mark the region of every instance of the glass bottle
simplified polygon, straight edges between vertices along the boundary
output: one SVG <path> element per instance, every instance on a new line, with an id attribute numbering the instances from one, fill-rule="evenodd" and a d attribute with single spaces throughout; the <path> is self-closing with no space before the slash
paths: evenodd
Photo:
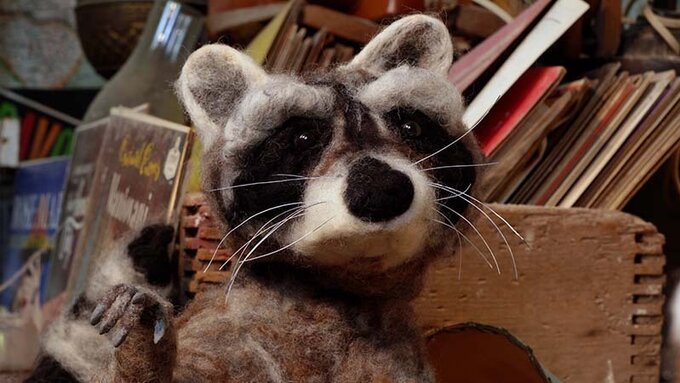
<path id="1" fill-rule="evenodd" d="M 145 103 L 149 104 L 151 114 L 173 122 L 184 123 L 183 112 L 174 93 L 173 85 L 178 76 L 184 61 L 193 50 L 201 34 L 204 19 L 201 13 L 190 6 L 174 0 L 156 0 L 147 20 L 145 27 L 137 45 L 129 58 L 121 68 L 101 90 L 87 110 L 83 122 L 90 122 L 108 116 L 111 107 L 119 106 L 134 107 Z"/>

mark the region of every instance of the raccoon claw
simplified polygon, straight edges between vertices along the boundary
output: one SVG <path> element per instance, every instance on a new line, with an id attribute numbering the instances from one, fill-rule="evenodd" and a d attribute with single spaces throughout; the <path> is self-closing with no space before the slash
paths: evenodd
<path id="1" fill-rule="evenodd" d="M 114 347 L 119 347 L 125 340 L 131 331 L 139 326 L 146 328 L 153 333 L 154 344 L 158 343 L 163 337 L 166 331 L 168 314 L 168 310 L 159 299 L 152 294 L 130 285 L 118 285 L 109 291 L 101 300 L 92 312 L 90 323 L 98 328 L 100 334 L 111 333 L 110 339 Z"/>
<path id="2" fill-rule="evenodd" d="M 165 333 L 166 329 L 166 324 L 164 320 L 163 319 L 159 319 L 155 321 L 154 330 L 154 338 L 153 340 L 154 344 L 158 344 L 158 343 L 163 337 Z"/>
<path id="3" fill-rule="evenodd" d="M 98 327 L 100 334 L 108 332 L 123 314 L 129 302 L 133 292 L 136 291 L 136 287 L 129 285 L 117 285 L 112 288 L 100 301 L 93 311 L 90 318 L 90 323 L 94 326 L 100 325 Z"/>
<path id="4" fill-rule="evenodd" d="M 114 347 L 116 348 L 122 344 L 127 337 L 128 331 L 125 329 L 120 329 L 111 337 L 111 341 Z"/>
<path id="5" fill-rule="evenodd" d="M 95 307 L 89 320 L 91 325 L 95 325 L 99 323 L 105 311 L 106 307 L 104 304 L 100 303 Z"/>

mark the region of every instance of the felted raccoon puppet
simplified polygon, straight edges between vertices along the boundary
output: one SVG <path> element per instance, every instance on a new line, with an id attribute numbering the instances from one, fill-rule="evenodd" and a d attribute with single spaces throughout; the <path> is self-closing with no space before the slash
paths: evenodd
<path id="1" fill-rule="evenodd" d="M 432 382 L 434 378 L 425 359 L 420 334 L 413 321 L 409 301 L 418 293 L 424 269 L 437 255 L 451 251 L 463 229 L 468 227 L 476 175 L 477 145 L 461 121 L 462 99 L 445 78 L 453 56 L 448 30 L 438 19 L 416 14 L 396 21 L 373 39 L 351 62 L 326 73 L 312 73 L 303 78 L 267 74 L 244 54 L 221 44 L 204 46 L 189 57 L 178 82 L 178 93 L 202 140 L 204 186 L 215 215 L 224 225 L 224 234 L 238 249 L 230 284 L 197 295 L 180 316 L 172 319 L 169 303 L 148 284 L 142 286 L 126 283 L 112 286 L 84 316 L 73 314 L 56 343 L 47 348 L 49 360 L 80 381 L 170 382 Z M 95 327 L 84 328 L 88 317 Z"/>

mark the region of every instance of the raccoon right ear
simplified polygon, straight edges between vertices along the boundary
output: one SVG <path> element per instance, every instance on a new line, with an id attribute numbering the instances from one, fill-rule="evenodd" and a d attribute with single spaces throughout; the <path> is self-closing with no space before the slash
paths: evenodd
<path id="1" fill-rule="evenodd" d="M 202 47 L 191 54 L 184 65 L 176 85 L 178 95 L 186 111 L 191 119 L 204 146 L 208 147 L 215 139 L 224 134 L 224 130 L 231 113 L 250 87 L 265 80 L 267 76 L 264 70 L 249 57 L 233 48 L 220 44 L 211 44 Z"/>

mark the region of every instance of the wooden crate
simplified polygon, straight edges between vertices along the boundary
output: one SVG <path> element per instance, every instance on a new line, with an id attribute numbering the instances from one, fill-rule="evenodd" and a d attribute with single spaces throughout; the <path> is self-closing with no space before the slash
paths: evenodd
<path id="1" fill-rule="evenodd" d="M 527 243 L 523 243 L 506 228 L 502 229 L 512 247 L 519 271 L 519 280 L 514 280 L 509 252 L 495 229 L 482 216 L 477 225 L 498 258 L 502 274 L 491 270 L 471 246 L 463 245 L 461 270 L 459 255 L 445 257 L 431 266 L 422 295 L 413 303 L 425 335 L 458 323 L 473 321 L 505 328 L 532 347 L 539 361 L 564 382 L 597 382 L 658 383 L 661 338 L 664 274 L 663 238 L 651 224 L 622 212 L 584 209 L 562 209 L 524 206 L 490 205 L 523 234 Z M 216 253 L 216 264 L 206 273 L 202 272 L 221 238 L 201 194 L 189 194 L 184 201 L 180 242 L 187 288 L 193 294 L 205 286 L 224 282 L 229 272 L 216 270 L 230 253 L 230 249 Z"/>

